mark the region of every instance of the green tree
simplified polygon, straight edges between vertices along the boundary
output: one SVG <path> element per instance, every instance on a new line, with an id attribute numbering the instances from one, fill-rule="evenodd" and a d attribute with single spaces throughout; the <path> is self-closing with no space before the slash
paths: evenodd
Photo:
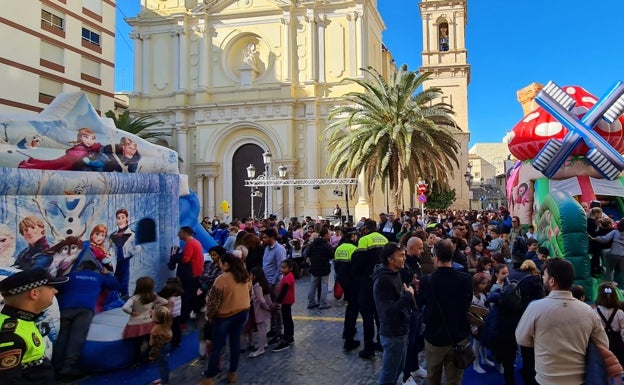
<path id="1" fill-rule="evenodd" d="M 456 200 L 456 195 L 455 188 L 451 190 L 434 190 L 428 197 L 427 203 L 425 205 L 425 209 L 445 210 L 449 208 Z"/>
<path id="2" fill-rule="evenodd" d="M 148 115 L 137 118 L 131 117 L 129 111 L 125 111 L 117 117 L 113 111 L 110 110 L 105 113 L 106 117 L 113 119 L 116 127 L 123 131 L 131 133 L 147 140 L 152 139 L 164 139 L 163 136 L 170 136 L 170 134 L 144 131 L 148 128 L 156 125 L 163 124 L 163 122 L 159 120 L 151 120 L 153 117 Z"/>
<path id="3" fill-rule="evenodd" d="M 445 103 L 433 102 L 443 94 L 439 88 L 431 88 L 419 92 L 430 73 L 420 74 L 409 70 L 404 64 L 387 82 L 374 68 L 362 69 L 369 80 L 347 79 L 362 87 L 363 91 L 350 92 L 345 97 L 348 104 L 336 107 L 330 114 L 330 123 L 325 131 L 330 155 L 327 172 L 335 177 L 356 177 L 364 172 L 368 194 L 372 194 L 378 179 L 382 182 L 381 187 L 385 194 L 387 179 L 390 192 L 391 209 L 397 212 L 402 205 L 402 192 L 405 179 L 411 186 L 415 185 L 419 178 L 434 179 L 448 190 L 448 176 L 452 174 L 453 164 L 459 167 L 458 156 L 459 145 L 452 135 L 453 130 L 457 130 L 453 117 L 452 107 Z"/>

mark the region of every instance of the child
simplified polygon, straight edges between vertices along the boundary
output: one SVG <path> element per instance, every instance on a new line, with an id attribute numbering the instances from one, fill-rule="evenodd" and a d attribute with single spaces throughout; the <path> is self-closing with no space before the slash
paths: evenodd
<path id="1" fill-rule="evenodd" d="M 577 284 L 573 284 L 570 288 L 570 290 L 572 293 L 573 297 L 583 302 L 585 301 L 585 291 L 583 286 Z"/>
<path id="2" fill-rule="evenodd" d="M 489 234 L 491 238 L 491 239 L 486 249 L 490 251 L 490 253 L 497 252 L 501 252 L 503 248 L 505 242 L 503 238 L 501 238 L 499 232 L 497 228 L 494 227 L 489 229 Z"/>
<path id="3" fill-rule="evenodd" d="M 251 272 L 252 288 L 251 296 L 255 318 L 255 322 L 257 330 L 257 338 L 254 343 L 256 350 L 250 353 L 249 356 L 251 358 L 259 356 L 265 353 L 265 348 L 267 344 L 266 335 L 270 326 L 271 312 L 270 306 L 272 302 L 270 296 L 270 289 L 263 270 L 259 267 L 254 267 Z"/>
<path id="4" fill-rule="evenodd" d="M 473 364 L 473 368 L 477 373 L 482 374 L 486 372 L 480 365 L 479 361 L 486 365 L 495 366 L 495 364 L 487 358 L 487 352 L 485 347 L 481 346 L 479 339 L 479 335 L 480 329 L 473 325 L 471 329 L 473 336 L 473 348 L 476 358 Z M 487 277 L 482 273 L 478 273 L 473 276 L 473 295 L 472 304 L 482 307 L 485 307 L 486 293 L 489 283 L 488 277 Z"/>
<path id="5" fill-rule="evenodd" d="M 169 383 L 169 367 L 168 360 L 173 334 L 171 328 L 173 320 L 171 311 L 167 307 L 161 306 L 157 306 L 152 313 L 152 320 L 154 325 L 150 333 L 149 346 L 150 346 L 149 361 L 156 361 L 159 368 L 160 375 L 160 379 L 154 381 L 153 385 L 165 385 Z"/>
<path id="6" fill-rule="evenodd" d="M 468 271 L 471 275 L 477 273 L 478 261 L 482 258 L 483 244 L 480 239 L 473 238 L 471 242 L 470 247 L 467 247 L 465 253 L 467 260 L 468 267 Z"/>
<path id="7" fill-rule="evenodd" d="M 284 333 L 282 341 L 275 347 L 273 351 L 276 352 L 282 351 L 289 348 L 291 344 L 294 344 L 294 323 L 292 317 L 292 306 L 295 301 L 295 279 L 299 278 L 299 266 L 291 259 L 286 259 L 281 265 L 281 270 L 283 277 L 280 283 L 279 294 L 275 301 L 281 305 L 281 312 L 284 328 Z M 275 302 L 269 307 L 273 310 L 276 306 Z"/>
<path id="8" fill-rule="evenodd" d="M 165 306 L 169 303 L 167 300 L 158 296 L 154 291 L 154 282 L 152 278 L 145 276 L 137 279 L 134 295 L 127 300 L 122 309 L 125 313 L 130 314 L 130 318 L 122 334 L 123 338 L 135 339 L 135 366 L 138 366 L 141 360 L 142 346 L 144 342 L 148 342 L 147 338 L 152 330 L 153 324 L 151 317 L 151 312 L 157 304 Z"/>
<path id="9" fill-rule="evenodd" d="M 178 277 L 174 277 L 168 279 L 165 285 L 158 295 L 168 300 L 168 304 L 167 306 L 171 313 L 173 321 L 172 322 L 171 328 L 173 335 L 171 343 L 171 348 L 176 348 L 180 346 L 181 340 L 181 330 L 179 322 L 181 311 L 181 297 L 183 290 L 180 279 Z"/>
<path id="10" fill-rule="evenodd" d="M 492 259 L 488 257 L 484 256 L 483 257 L 479 259 L 477 266 L 477 273 L 483 273 L 488 279 L 488 281 L 491 281 L 492 279 L 491 271 L 493 263 L 494 263 Z"/>
<path id="11" fill-rule="evenodd" d="M 493 283 L 490 292 L 493 293 L 496 291 L 501 291 L 503 287 L 507 284 L 507 278 L 509 274 L 509 270 L 507 265 L 503 264 L 497 264 L 494 268 L 494 272 Z"/>
<path id="12" fill-rule="evenodd" d="M 598 289 L 598 295 L 596 301 L 596 311 L 605 326 L 605 330 L 609 340 L 609 349 L 617 358 L 620 364 L 624 363 L 624 313 L 620 308 L 621 304 L 618 298 L 617 292 L 613 284 L 608 282 L 603 282 Z"/>

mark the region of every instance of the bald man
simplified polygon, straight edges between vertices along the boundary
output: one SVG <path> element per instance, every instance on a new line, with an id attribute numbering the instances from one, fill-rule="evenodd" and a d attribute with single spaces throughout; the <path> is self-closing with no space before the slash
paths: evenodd
<path id="1" fill-rule="evenodd" d="M 423 315 L 419 308 L 411 313 L 410 318 L 408 341 L 408 347 L 403 374 L 403 382 L 407 381 L 410 376 L 423 378 L 427 376 L 427 371 L 419 366 L 418 353 L 424 348 L 424 340 L 420 331 L 423 318 Z M 404 268 L 400 270 L 400 274 L 402 282 L 408 285 L 412 285 L 416 290 L 418 287 L 418 282 L 422 276 L 421 257 L 424 252 L 424 243 L 422 239 L 416 236 L 414 236 L 408 239 L 406 246 L 407 246 L 406 259 Z"/>

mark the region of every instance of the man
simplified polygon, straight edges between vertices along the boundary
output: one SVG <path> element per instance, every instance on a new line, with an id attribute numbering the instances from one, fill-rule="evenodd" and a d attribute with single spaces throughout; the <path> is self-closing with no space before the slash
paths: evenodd
<path id="1" fill-rule="evenodd" d="M 0 282 L 0 294 L 4 296 L 5 306 L 0 312 L 0 333 L 2 340 L 0 344 L 0 385 L 47 385 L 55 383 L 54 368 L 45 355 L 46 348 L 42 335 L 35 324 L 35 320 L 44 310 L 52 305 L 54 297 L 57 292 L 53 285 L 69 281 L 67 277 L 52 278 L 42 269 L 34 269 L 16 273 L 6 278 Z"/>
<path id="2" fill-rule="evenodd" d="M 45 234 L 45 225 L 42 219 L 33 216 L 27 216 L 19 222 L 18 228 L 20 233 L 24 238 L 28 245 L 25 249 L 21 251 L 12 265 L 22 270 L 37 268 L 47 269 L 50 265 L 52 261 L 52 257 L 43 252 L 49 247 Z"/>
<path id="3" fill-rule="evenodd" d="M 330 262 L 333 257 L 333 249 L 329 243 L 330 237 L 330 233 L 328 227 L 323 227 L 320 231 L 318 237 L 314 239 L 309 247 L 308 256 L 310 260 L 311 285 L 308 295 L 308 309 L 312 309 L 318 307 L 325 310 L 331 306 L 327 302 L 328 285 L 329 277 L 331 270 L 331 266 Z M 319 287 L 320 289 L 320 300 L 317 304 L 316 298 Z"/>
<path id="4" fill-rule="evenodd" d="M 261 234 L 261 240 L 264 247 L 264 252 L 262 266 L 264 272 L 271 291 L 271 299 L 274 304 L 279 294 L 279 288 L 282 277 L 281 272 L 281 264 L 286 258 L 286 251 L 284 247 L 277 242 L 277 231 L 273 228 L 267 228 Z M 271 312 L 271 329 L 268 335 L 271 339 L 269 341 L 270 345 L 281 341 L 283 333 L 283 326 L 281 314 L 281 308 L 278 303 Z"/>
<path id="5" fill-rule="evenodd" d="M 182 305 L 180 317 L 180 323 L 184 324 L 188 321 L 191 311 L 198 313 L 203 304 L 195 303 L 196 293 L 200 286 L 199 279 L 203 271 L 204 263 L 203 247 L 199 241 L 193 237 L 194 233 L 193 229 L 188 226 L 184 226 L 179 229 L 178 235 L 179 239 L 185 244 L 182 251 L 178 267 L 187 273 L 182 275 L 178 274 L 181 279 L 184 291 L 182 295 Z"/>
<path id="6" fill-rule="evenodd" d="M 386 216 L 385 212 L 379 215 L 380 219 L 379 227 L 378 228 L 380 233 L 390 241 L 396 242 L 397 240 L 396 235 L 401 231 L 402 225 L 397 219 L 395 222 L 395 215 L 392 211 Z"/>
<path id="7" fill-rule="evenodd" d="M 451 240 L 447 239 L 438 242 L 434 249 L 434 260 L 436 260 L 436 269 L 433 273 L 422 278 L 417 298 L 418 307 L 424 310 L 424 321 L 426 325 L 424 334 L 427 365 L 427 383 L 431 385 L 441 385 L 442 372 L 444 368 L 447 385 L 461 385 L 463 370 L 456 367 L 451 357 L 454 353 L 454 346 L 458 345 L 462 346 L 469 343 L 470 327 L 467 317 L 467 312 L 471 304 L 473 293 L 471 276 L 467 273 L 455 270 L 452 266 L 453 249 Z"/>
<path id="8" fill-rule="evenodd" d="M 343 236 L 334 254 L 336 276 L 337 280 L 343 289 L 344 298 L 347 302 L 343 330 L 344 350 L 349 351 L 355 349 L 360 346 L 360 341 L 355 340 L 357 319 L 359 310 L 358 303 L 358 285 L 351 271 L 351 259 L 353 254 L 357 248 L 357 230 L 354 228 L 345 228 L 343 231 Z"/>
<path id="9" fill-rule="evenodd" d="M 608 339 L 601 322 L 589 305 L 574 298 L 570 291 L 575 275 L 574 267 L 568 260 L 553 258 L 546 261 L 543 277 L 544 289 L 548 294 L 545 298 L 531 302 L 522 316 L 515 332 L 518 345 L 535 348 L 535 379 L 539 385 L 576 385 L 584 383 L 586 360 L 586 352 L 590 338 L 597 344 L 608 347 Z"/>
<path id="10" fill-rule="evenodd" d="M 408 335 L 410 322 L 410 313 L 415 309 L 414 292 L 414 287 L 409 286 L 402 282 L 399 272 L 405 265 L 405 251 L 400 244 L 392 242 L 384 246 L 380 255 L 383 264 L 376 266 L 373 275 L 373 293 L 375 304 L 380 321 L 380 337 L 383 350 L 383 360 L 378 385 L 395 385 L 400 374 L 404 367 L 407 350 Z"/>
<path id="11" fill-rule="evenodd" d="M 370 359 L 374 358 L 376 348 L 380 349 L 381 347 L 377 347 L 374 341 L 375 329 L 375 323 L 377 319 L 377 315 L 373 295 L 373 282 L 372 278 L 374 269 L 377 264 L 381 263 L 379 256 L 383 247 L 388 243 L 387 239 L 376 231 L 377 227 L 375 221 L 368 220 L 361 229 L 363 236 L 359 239 L 357 248 L 352 257 L 352 272 L 354 276 L 358 281 L 358 304 L 360 313 L 363 321 L 364 349 L 359 352 L 360 357 L 366 359 Z"/>
<path id="12" fill-rule="evenodd" d="M 122 208 L 116 211 L 116 221 L 118 229 L 110 235 L 110 255 L 116 259 L 115 276 L 120 281 L 120 287 L 119 292 L 123 299 L 127 299 L 129 295 L 130 263 L 130 259 L 141 251 L 141 246 L 135 246 L 135 233 L 129 227 L 129 214 L 126 209 Z"/>
<path id="13" fill-rule="evenodd" d="M 334 209 L 332 213 L 332 214 L 336 219 L 341 220 L 342 216 L 342 211 L 338 204 L 336 204 Z"/>
<path id="14" fill-rule="evenodd" d="M 69 282 L 60 286 L 58 298 L 61 319 L 59 335 L 54 345 L 53 363 L 60 380 L 70 380 L 83 376 L 78 363 L 95 311 L 96 304 L 100 294 L 104 290 L 118 290 L 119 283 L 112 274 L 105 270 L 100 274 L 98 267 L 94 261 L 88 260 L 80 263 L 76 271 L 69 274 Z"/>
<path id="15" fill-rule="evenodd" d="M 426 377 L 427 373 L 425 369 L 421 368 L 420 369 L 418 355 L 425 345 L 421 335 L 421 326 L 423 319 L 423 315 L 420 309 L 416 309 L 410 315 L 409 331 L 407 353 L 403 373 L 403 382 L 407 381 L 412 372 L 415 377 Z M 424 242 L 417 236 L 409 238 L 407 242 L 406 259 L 404 267 L 400 271 L 401 281 L 407 285 L 412 285 L 416 280 L 418 281 L 422 278 L 421 257 L 424 252 Z"/>

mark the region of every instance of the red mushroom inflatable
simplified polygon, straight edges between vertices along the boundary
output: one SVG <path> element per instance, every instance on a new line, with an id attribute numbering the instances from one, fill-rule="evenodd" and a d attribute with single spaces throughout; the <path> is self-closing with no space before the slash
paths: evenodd
<path id="1" fill-rule="evenodd" d="M 525 116 L 513 129 L 507 136 L 507 141 L 510 152 L 519 160 L 529 160 L 535 157 L 549 139 L 563 139 L 569 130 L 541 107 L 538 107 Z M 601 119 L 594 129 L 619 153 L 624 153 L 624 116 L 621 116 L 611 124 Z M 562 87 L 576 102 L 572 112 L 580 118 L 597 102 L 597 98 L 581 87 L 573 86 Z M 582 141 L 571 154 L 575 156 L 584 156 L 590 150 Z"/>

